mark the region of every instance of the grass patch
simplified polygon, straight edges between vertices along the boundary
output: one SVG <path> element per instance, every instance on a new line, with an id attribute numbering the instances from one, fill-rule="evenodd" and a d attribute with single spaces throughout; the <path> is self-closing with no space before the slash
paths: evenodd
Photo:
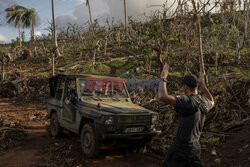
<path id="1" fill-rule="evenodd" d="M 92 65 L 90 64 L 86 64 L 82 66 L 82 72 L 80 73 L 85 74 L 93 74 Z"/>
<path id="2" fill-rule="evenodd" d="M 93 72 L 92 64 L 88 63 L 90 64 L 84 64 L 86 65 L 82 66 L 82 72 L 80 73 L 84 74 L 88 74 L 101 75 L 110 75 L 111 69 L 110 67 L 104 64 L 98 64 L 95 68 Z"/>
<path id="3" fill-rule="evenodd" d="M 40 77 L 46 77 L 50 76 L 50 72 L 40 72 L 42 73 L 38 73 L 33 76 Z"/>
<path id="4" fill-rule="evenodd" d="M 250 70 L 245 70 L 247 71 L 242 72 L 240 79 L 240 81 L 247 82 L 249 82 L 250 80 Z"/>
<path id="5" fill-rule="evenodd" d="M 108 66 L 104 64 L 99 64 L 95 69 L 94 74 L 99 75 L 109 75 L 111 71 L 111 68 Z"/>
<path id="6" fill-rule="evenodd" d="M 206 142 L 212 145 L 218 145 L 219 144 L 220 138 L 218 137 L 213 137 L 209 138 Z"/>
<path id="7" fill-rule="evenodd" d="M 121 58 L 110 62 L 108 65 L 108 66 L 112 68 L 112 67 L 116 67 L 116 68 L 121 66 L 125 64 L 124 60 L 122 60 Z"/>

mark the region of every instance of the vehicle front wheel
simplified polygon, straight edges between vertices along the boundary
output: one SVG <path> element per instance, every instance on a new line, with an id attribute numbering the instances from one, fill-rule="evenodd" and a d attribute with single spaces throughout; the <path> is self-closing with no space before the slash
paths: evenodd
<path id="1" fill-rule="evenodd" d="M 59 137 L 62 133 L 63 130 L 59 123 L 57 114 L 58 113 L 54 112 L 51 117 L 50 120 L 50 130 L 51 136 L 55 137 Z"/>
<path id="2" fill-rule="evenodd" d="M 147 144 L 151 139 L 152 138 L 147 138 L 149 139 L 144 139 L 138 142 L 138 141 L 134 143 L 129 145 L 129 151 L 139 153 L 143 153 Z"/>
<path id="3" fill-rule="evenodd" d="M 99 154 L 100 150 L 100 141 L 98 141 L 96 137 L 95 128 L 93 124 L 94 123 L 88 123 L 84 125 L 81 132 L 81 144 L 82 150 L 85 156 L 89 158 L 91 158 Z"/>

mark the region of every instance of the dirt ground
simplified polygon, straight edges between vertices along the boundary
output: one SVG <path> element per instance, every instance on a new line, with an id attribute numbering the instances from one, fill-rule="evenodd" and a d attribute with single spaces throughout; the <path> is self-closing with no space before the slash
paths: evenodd
<path id="1" fill-rule="evenodd" d="M 0 116 L 16 128 L 23 128 L 24 132 L 27 134 L 24 140 L 20 142 L 13 147 L 0 152 L 0 167 L 16 167 L 51 166 L 92 166 L 90 167 L 98 166 L 109 167 L 107 166 L 118 167 L 135 167 L 139 166 L 152 167 L 157 167 L 161 166 L 161 161 L 154 159 L 149 156 L 129 152 L 125 149 L 118 149 L 106 148 L 102 149 L 101 155 L 96 159 L 84 159 L 81 155 L 80 141 L 78 136 L 75 136 L 71 134 L 66 134 L 60 138 L 56 139 L 50 138 L 47 128 L 49 124 L 48 120 L 46 118 L 46 106 L 35 104 L 23 104 L 7 99 L 0 99 Z"/>
<path id="2" fill-rule="evenodd" d="M 213 167 L 215 166 L 230 167 L 249 167 L 250 165 L 250 121 L 249 121 L 245 123 L 243 127 L 238 127 L 238 130 L 228 133 L 229 134 L 231 133 L 232 135 L 221 134 L 222 138 L 224 137 L 224 141 L 220 144 L 216 146 L 212 147 L 208 147 L 205 149 L 203 149 L 203 159 L 205 166 L 209 166 Z M 212 155 L 212 150 L 216 151 L 216 155 Z"/>
<path id="3" fill-rule="evenodd" d="M 1 149 L 0 150 L 0 167 L 20 167 L 43 166 L 85 166 L 96 167 L 100 166 L 105 167 L 141 167 L 160 167 L 163 157 L 151 156 L 148 154 L 141 154 L 129 152 L 126 148 L 122 149 L 108 148 L 103 148 L 99 157 L 95 159 L 86 159 L 82 157 L 79 137 L 72 134 L 67 133 L 60 138 L 54 139 L 49 136 L 48 129 L 49 122 L 46 118 L 46 105 L 39 103 L 21 103 L 20 100 L 8 99 L 0 99 L 0 120 L 3 119 L 6 125 L 6 122 L 11 129 L 18 129 L 18 132 L 8 138 L 8 145 Z M 250 166 L 250 123 L 248 122 L 244 128 L 230 136 L 227 136 L 225 143 L 211 148 L 204 145 L 202 155 L 205 166 L 235 166 L 244 167 Z M 211 155 L 211 150 L 216 149 L 216 155 Z"/>

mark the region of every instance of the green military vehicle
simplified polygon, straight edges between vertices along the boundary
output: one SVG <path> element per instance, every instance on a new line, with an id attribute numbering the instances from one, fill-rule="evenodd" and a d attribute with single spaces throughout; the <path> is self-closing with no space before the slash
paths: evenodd
<path id="1" fill-rule="evenodd" d="M 119 78 L 89 75 L 79 75 L 59 74 L 49 79 L 50 91 L 50 95 L 47 100 L 48 106 L 48 116 L 50 119 L 50 131 L 52 136 L 55 137 L 60 136 L 63 130 L 68 130 L 81 136 L 81 145 L 84 155 L 88 157 L 94 157 L 99 153 L 101 144 L 113 142 L 124 141 L 127 143 L 142 143 L 147 141 L 157 134 L 155 127 L 157 126 L 158 114 L 132 103 L 127 90 L 124 80 Z"/>

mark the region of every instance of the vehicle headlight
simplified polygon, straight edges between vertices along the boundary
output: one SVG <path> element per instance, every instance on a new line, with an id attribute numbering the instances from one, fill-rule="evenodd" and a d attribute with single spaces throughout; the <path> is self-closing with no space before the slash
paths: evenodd
<path id="1" fill-rule="evenodd" d="M 112 116 L 108 116 L 106 117 L 105 118 L 105 125 L 113 125 L 114 121 L 114 118 Z"/>
<path id="2" fill-rule="evenodd" d="M 152 130 L 156 130 L 156 128 L 158 121 L 158 115 L 156 114 L 152 114 L 151 123 L 151 128 Z"/>
<path id="3" fill-rule="evenodd" d="M 158 115 L 154 114 L 152 116 L 151 123 L 154 124 L 158 122 Z"/>

